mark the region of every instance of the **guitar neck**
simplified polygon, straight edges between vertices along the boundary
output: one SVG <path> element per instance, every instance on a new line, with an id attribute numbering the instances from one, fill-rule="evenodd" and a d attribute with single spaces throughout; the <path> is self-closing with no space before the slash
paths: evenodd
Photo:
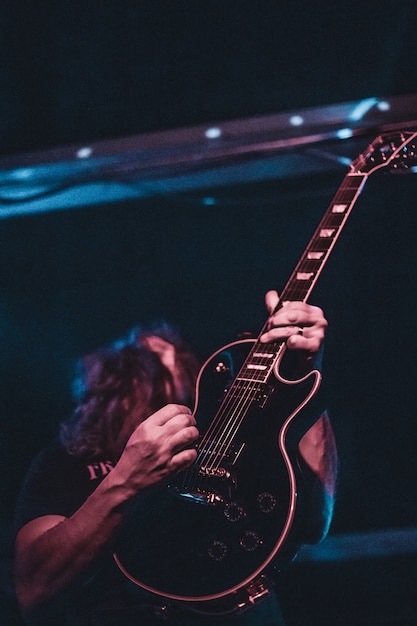
<path id="1" fill-rule="evenodd" d="M 281 294 L 276 310 L 280 308 L 285 301 L 307 301 L 310 294 L 325 264 L 368 177 L 366 174 L 348 173 L 343 180 L 338 190 L 320 222 Z M 243 381 L 264 383 L 268 378 L 279 354 L 284 345 L 283 341 L 275 343 L 262 344 L 258 338 L 267 328 L 267 321 L 242 367 L 236 380 Z"/>

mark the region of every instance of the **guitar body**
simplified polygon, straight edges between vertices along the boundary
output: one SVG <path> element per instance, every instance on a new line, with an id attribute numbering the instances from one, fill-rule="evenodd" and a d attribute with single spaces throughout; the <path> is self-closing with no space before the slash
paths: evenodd
<path id="1" fill-rule="evenodd" d="M 195 415 L 201 436 L 196 463 L 173 481 L 138 498 L 115 557 L 118 566 L 129 579 L 144 589 L 171 599 L 194 603 L 222 600 L 239 595 L 271 565 L 285 542 L 287 559 L 293 556 L 297 547 L 288 542 L 295 516 L 297 494 L 296 477 L 290 455 L 286 448 L 286 433 L 291 422 L 318 387 L 320 375 L 315 370 L 300 381 L 286 381 L 279 376 L 272 376 L 273 381 L 254 394 L 249 406 L 233 401 L 232 411 L 220 411 L 221 419 L 215 419 L 233 378 L 254 342 L 250 339 L 230 344 L 217 352 L 205 363 L 198 378 Z M 235 419 L 239 410 L 242 414 L 236 426 Z M 226 443 L 223 436 L 225 429 L 228 434 Z M 235 424 L 230 425 L 230 412 Z"/>

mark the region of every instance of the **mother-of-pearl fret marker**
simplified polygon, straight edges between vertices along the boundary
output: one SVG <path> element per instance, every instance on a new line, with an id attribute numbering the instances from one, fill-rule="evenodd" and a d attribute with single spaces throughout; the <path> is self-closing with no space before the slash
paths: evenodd
<path id="1" fill-rule="evenodd" d="M 266 365 L 262 365 L 248 364 L 247 367 L 249 369 L 259 370 L 263 371 L 268 368 L 267 367 Z"/>
<path id="2" fill-rule="evenodd" d="M 253 357 L 268 358 L 273 358 L 275 355 L 271 353 L 260 353 L 258 352 L 253 354 Z"/>
<path id="3" fill-rule="evenodd" d="M 335 213 L 344 213 L 348 207 L 348 205 L 346 204 L 334 204 L 332 208 L 332 212 Z"/>
<path id="4" fill-rule="evenodd" d="M 298 279 L 296 280 L 300 280 L 304 281 L 309 280 L 314 276 L 314 273 L 312 272 L 297 272 L 296 278 Z"/>
<path id="5" fill-rule="evenodd" d="M 322 229 L 320 232 L 320 237 L 325 238 L 333 237 L 331 236 L 335 233 L 335 229 Z"/>
<path id="6" fill-rule="evenodd" d="M 311 260 L 317 260 L 321 259 L 324 255 L 324 252 L 322 251 L 309 251 L 307 255 L 307 258 Z"/>

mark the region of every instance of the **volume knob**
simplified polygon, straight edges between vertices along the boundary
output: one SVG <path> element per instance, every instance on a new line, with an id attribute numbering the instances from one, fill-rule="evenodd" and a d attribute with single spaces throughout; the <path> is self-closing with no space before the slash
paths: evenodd
<path id="1" fill-rule="evenodd" d="M 226 506 L 224 510 L 224 514 L 227 520 L 231 522 L 237 522 L 244 517 L 244 509 L 235 502 L 231 502 Z"/>
<path id="2" fill-rule="evenodd" d="M 277 500 L 271 493 L 267 492 L 261 492 L 257 497 L 257 503 L 259 510 L 263 513 L 269 513 L 274 510 L 277 504 Z"/>
<path id="3" fill-rule="evenodd" d="M 241 547 L 246 551 L 251 552 L 257 549 L 262 543 L 262 542 L 258 534 L 254 531 L 246 531 L 243 535 L 239 543 L 240 543 Z"/>
<path id="4" fill-rule="evenodd" d="M 222 561 L 225 557 L 227 553 L 227 545 L 222 541 L 218 540 L 214 540 L 211 544 L 208 549 L 208 553 L 211 558 L 215 561 Z"/>

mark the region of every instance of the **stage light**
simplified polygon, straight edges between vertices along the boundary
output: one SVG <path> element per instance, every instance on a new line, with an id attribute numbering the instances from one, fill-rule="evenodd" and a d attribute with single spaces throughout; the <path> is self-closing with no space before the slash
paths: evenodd
<path id="1" fill-rule="evenodd" d="M 20 168 L 13 170 L 10 177 L 13 179 L 18 180 L 26 180 L 30 178 L 34 173 L 34 170 L 30 168 Z"/>
<path id="2" fill-rule="evenodd" d="M 298 115 L 293 115 L 290 119 L 290 124 L 293 126 L 299 126 L 303 124 L 304 122 L 304 120 L 302 116 Z"/>
<path id="3" fill-rule="evenodd" d="M 387 111 L 391 108 L 389 103 L 385 101 L 380 101 L 379 103 L 378 101 L 377 108 L 381 111 Z"/>
<path id="4" fill-rule="evenodd" d="M 91 147 L 84 147 L 82 148 L 81 148 L 77 151 L 76 156 L 81 159 L 89 158 L 92 155 L 93 151 Z"/>
<path id="5" fill-rule="evenodd" d="M 336 134 L 339 139 L 346 139 L 352 137 L 353 131 L 352 133 L 352 129 L 348 128 L 346 128 L 338 130 Z"/>
<path id="6" fill-rule="evenodd" d="M 352 112 L 348 118 L 352 121 L 358 121 L 362 119 L 371 108 L 375 106 L 378 102 L 377 98 L 373 97 L 372 98 L 368 98 L 361 101 L 355 106 Z"/>
<path id="7" fill-rule="evenodd" d="M 205 134 L 206 138 L 211 139 L 219 138 L 222 134 L 222 132 L 220 128 L 216 127 L 211 127 L 213 128 L 208 128 L 205 132 Z"/>

